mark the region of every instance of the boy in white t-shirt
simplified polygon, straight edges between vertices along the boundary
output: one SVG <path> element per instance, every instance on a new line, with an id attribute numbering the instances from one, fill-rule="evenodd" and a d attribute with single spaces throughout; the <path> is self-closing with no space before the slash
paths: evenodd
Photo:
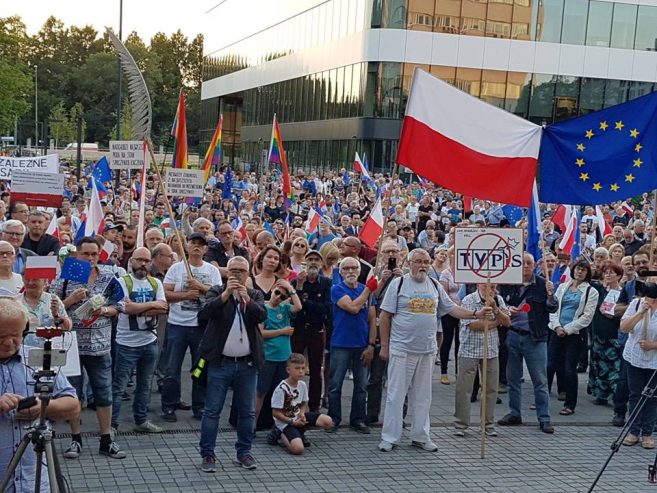
<path id="1" fill-rule="evenodd" d="M 293 352 L 287 360 L 287 368 L 288 378 L 280 382 L 273 393 L 271 401 L 272 413 L 276 428 L 281 434 L 281 438 L 285 446 L 291 454 L 300 455 L 311 444 L 305 439 L 304 432 L 309 427 L 315 427 L 326 429 L 333 426 L 333 421 L 328 415 L 308 412 L 308 392 L 306 384 L 303 380 L 306 370 L 306 361 L 303 355 Z"/>

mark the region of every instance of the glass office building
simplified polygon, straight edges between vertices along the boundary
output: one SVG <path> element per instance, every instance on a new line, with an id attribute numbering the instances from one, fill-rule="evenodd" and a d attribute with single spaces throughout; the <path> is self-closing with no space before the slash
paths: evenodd
<path id="1" fill-rule="evenodd" d="M 258 163 L 268 148 L 273 116 L 276 112 L 291 168 L 320 172 L 352 164 L 354 151 L 365 152 L 373 169 L 389 171 L 396 155 L 403 114 L 414 68 L 418 66 L 478 98 L 537 123 L 549 123 L 592 112 L 642 95 L 657 89 L 657 0 L 318 0 L 305 2 L 295 14 L 225 47 L 206 46 L 201 118 L 201 151 L 209 142 L 219 113 L 224 113 L 224 159 L 227 164 Z"/>

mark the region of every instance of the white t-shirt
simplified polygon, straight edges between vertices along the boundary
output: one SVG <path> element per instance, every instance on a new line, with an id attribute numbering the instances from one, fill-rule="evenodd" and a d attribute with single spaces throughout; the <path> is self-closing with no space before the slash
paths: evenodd
<path id="1" fill-rule="evenodd" d="M 199 300 L 185 300 L 170 304 L 168 322 L 172 324 L 186 326 L 198 326 L 197 314 L 200 310 L 204 300 L 204 296 L 202 294 Z M 206 286 L 209 287 L 222 284 L 221 276 L 218 268 L 211 264 L 204 261 L 202 266 L 198 267 L 190 266 L 193 278 L 199 281 Z M 176 292 L 185 292 L 189 290 L 187 283 L 187 273 L 183 262 L 179 262 L 172 265 L 165 277 L 164 284 L 173 284 Z"/>
<path id="2" fill-rule="evenodd" d="M 238 308 L 237 309 L 228 335 L 224 347 L 222 354 L 229 357 L 243 357 L 248 355 L 251 353 L 250 344 L 244 325 L 243 318 Z"/>
<path id="3" fill-rule="evenodd" d="M 286 417 L 295 421 L 297 420 L 301 411 L 302 404 L 308 401 L 308 393 L 306 383 L 302 380 L 299 381 L 296 387 L 292 387 L 284 380 L 279 383 L 273 392 L 271 400 L 271 409 L 281 409 Z M 289 424 L 285 421 L 281 421 L 275 418 L 273 419 L 277 428 L 282 431 Z"/>
<path id="4" fill-rule="evenodd" d="M 20 291 L 23 287 L 23 280 L 21 275 L 16 273 L 12 273 L 12 279 L 0 279 L 0 295 L 10 296 L 14 296 L 18 295 Z"/>
<path id="5" fill-rule="evenodd" d="M 146 326 L 147 317 L 141 316 L 136 317 L 138 330 L 130 329 L 129 315 L 120 312 L 117 325 L 116 342 L 124 346 L 133 347 L 140 347 L 154 342 L 157 338 L 155 332 Z M 128 289 L 124 279 L 120 278 L 119 280 L 125 296 L 124 301 L 130 301 L 141 303 L 156 301 L 165 301 L 165 296 L 162 283 L 158 279 L 154 279 L 157 286 L 157 292 L 153 294 L 153 288 L 150 282 L 146 279 L 140 280 L 131 275 L 133 285 L 131 294 L 128 293 Z M 148 317 L 157 320 L 158 316 Z"/>

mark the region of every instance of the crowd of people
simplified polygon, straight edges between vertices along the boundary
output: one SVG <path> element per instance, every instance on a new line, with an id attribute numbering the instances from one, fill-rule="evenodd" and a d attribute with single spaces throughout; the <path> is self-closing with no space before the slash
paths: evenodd
<path id="1" fill-rule="evenodd" d="M 380 174 L 367 181 L 349 171 L 292 177 L 292 198 L 283 196 L 280 174 L 273 170 L 261 175 L 222 170 L 211 177 L 201 201 L 160 195 L 156 176 L 149 174 L 141 190 L 139 176 L 125 176 L 103 196 L 104 228 L 91 238 L 80 233 L 90 196 L 88 177 L 69 176 L 62 206 L 53 211 L 12 201 L 9 191 L 0 196 L 0 354 L 3 365 L 15 378 L 1 380 L 0 427 L 14 443 L 0 448 L 0 467 L 8 464 L 25 422 L 37 418 L 39 404 L 17 412 L 18 400 L 34 393 L 27 385 L 32 370 L 23 363 L 28 343 L 40 343 L 23 328 L 56 325 L 75 332 L 81 375 L 58 378 L 47 417 L 68 421 L 72 439 L 63 456 L 73 460 L 85 451 L 79 425 L 82 405 L 96 412 L 101 454 L 119 459 L 127 456 L 115 437 L 122 403 L 131 400 L 136 433 L 162 433 L 162 422 L 177 422 L 180 411 L 190 411 L 200 422 L 201 470 L 216 472 L 215 443 L 229 388 L 233 390 L 229 421 L 237 430 L 234 463 L 249 470 L 258 465 L 251 451 L 256 429 L 266 431 L 266 441 L 300 455 L 310 444 L 304 432 L 314 426 L 333 434 L 342 422 L 342 390 L 346 378 L 354 380 L 348 424 L 356 432 L 370 434 L 372 425 L 382 424 L 379 451 L 389 452 L 401 442 L 405 416 L 410 407 L 410 444 L 431 453 L 439 448 L 431 439 L 429 423 L 434 369 L 440 367 L 440 384 L 455 385 L 455 436 L 468 435 L 471 403 L 479 399 L 480 377 L 486 359 L 486 405 L 484 432 L 493 438 L 501 426 L 522 425 L 521 385 L 525 365 L 534 391 L 528 398 L 543 433 L 555 433 L 548 401 L 555 398 L 565 403 L 559 413 L 567 417 L 576 413 L 580 373 L 588 372 L 588 392 L 596 405 L 613 405 L 613 425 L 622 427 L 657 365 L 657 286 L 650 281 L 657 264 L 651 244 L 653 214 L 648 195 L 600 209 L 612 232 L 606 236 L 592 207 L 583 209 L 578 259 L 560 249 L 563 230 L 554 220 L 557 204 L 543 205 L 541 259 L 524 252 L 522 285 L 461 285 L 454 278 L 454 232 L 456 227 L 527 227 L 525 217 L 511 217 L 504 205 L 476 199 L 469 207 L 459 195 L 426 183 Z M 89 281 L 23 279 L 27 258 L 33 255 L 71 257 L 91 263 Z M 623 444 L 653 448 L 657 404 L 651 399 L 642 408 Z M 382 196 L 387 219 L 378 244 L 368 246 L 359 236 L 378 196 Z M 17 490 L 30 490 L 34 477 L 25 466 L 15 479 Z M 509 412 L 495 421 L 496 402 L 507 392 Z M 308 231 L 307 220 L 312 209 L 322 216 L 316 231 Z M 123 293 L 116 299 L 104 295 L 114 279 Z M 190 378 L 182 368 L 188 350 L 194 367 Z M 182 396 L 181 381 L 192 378 L 191 396 Z M 160 391 L 159 407 L 152 397 L 152 384 Z M 57 228 L 53 234 L 46 233 L 54 214 Z M 139 211 L 139 194 L 145 194 L 145 210 Z M 109 242 L 112 255 L 100 260 Z M 144 227 L 144 239 L 137 238 L 140 221 Z"/>

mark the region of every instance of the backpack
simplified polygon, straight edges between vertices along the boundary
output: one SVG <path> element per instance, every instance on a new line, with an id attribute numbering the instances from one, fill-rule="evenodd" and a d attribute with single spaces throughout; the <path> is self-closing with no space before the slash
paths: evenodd
<path id="1" fill-rule="evenodd" d="M 133 291 L 134 284 L 131 275 L 126 275 L 122 277 L 124 281 L 128 290 L 127 296 L 130 298 Z M 157 290 L 158 286 L 155 278 L 147 274 L 146 280 L 147 279 L 152 289 L 154 294 L 154 299 L 157 294 Z"/>

